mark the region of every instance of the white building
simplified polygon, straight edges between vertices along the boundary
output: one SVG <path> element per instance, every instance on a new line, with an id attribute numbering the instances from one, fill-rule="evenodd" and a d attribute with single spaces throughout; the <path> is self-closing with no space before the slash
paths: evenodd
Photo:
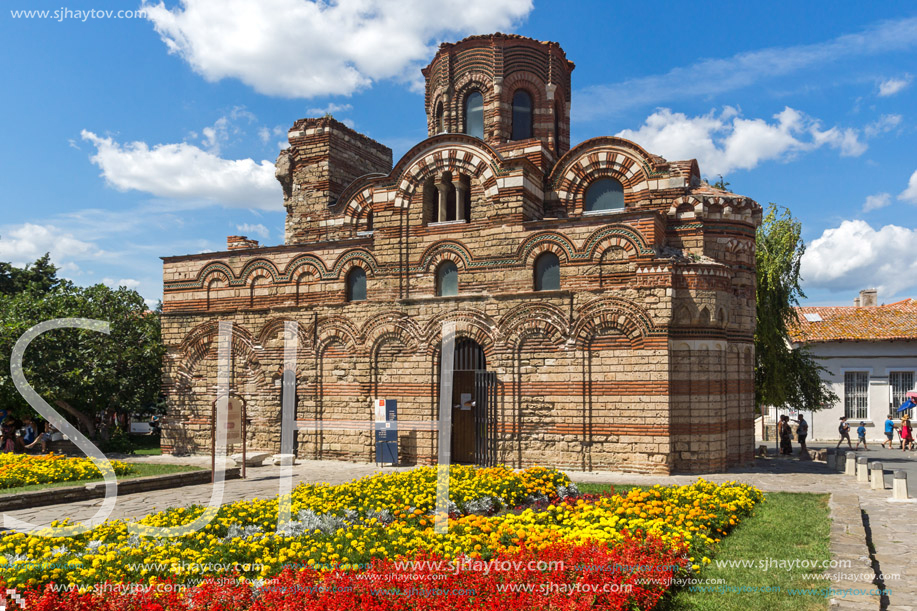
<path id="1" fill-rule="evenodd" d="M 901 424 L 895 409 L 904 401 L 906 391 L 917 390 L 917 300 L 909 299 L 885 305 L 877 305 L 877 295 L 875 289 L 861 291 L 853 306 L 811 307 L 797 308 L 801 322 L 792 333 L 794 341 L 807 345 L 813 354 L 828 371 L 822 375 L 832 386 L 839 399 L 835 405 L 814 413 L 805 413 L 810 425 L 810 440 L 837 440 L 839 419 L 846 414 L 851 427 L 851 440 L 856 443 L 856 428 L 865 420 L 867 441 L 884 441 L 884 422 L 890 413 L 897 424 Z"/>

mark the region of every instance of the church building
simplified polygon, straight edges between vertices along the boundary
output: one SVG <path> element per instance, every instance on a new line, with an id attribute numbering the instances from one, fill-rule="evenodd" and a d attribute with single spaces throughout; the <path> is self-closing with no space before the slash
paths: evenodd
<path id="1" fill-rule="evenodd" d="M 164 258 L 163 338 L 168 348 L 162 381 L 169 408 L 162 426 L 164 452 L 209 453 L 217 382 L 217 332 L 220 321 L 233 323 L 231 390 L 246 403 L 248 449 L 280 452 L 285 322 L 298 323 L 293 442 L 298 457 L 373 462 L 375 455 L 374 406 L 377 399 L 398 400 L 398 459 L 401 464 L 431 464 L 437 460 L 441 336 L 444 322 L 456 323 L 451 450 L 452 462 L 661 473 L 718 471 L 754 458 L 753 338 L 755 323 L 755 232 L 762 208 L 749 198 L 712 188 L 702 180 L 696 160 L 668 161 L 621 137 L 601 136 L 570 147 L 571 63 L 558 43 L 499 33 L 443 44 L 424 72 L 428 137 L 393 164 L 392 150 L 328 116 L 296 120 L 275 165 L 287 212 L 284 245 L 265 247 L 243 236 L 229 236 L 226 251 Z"/>

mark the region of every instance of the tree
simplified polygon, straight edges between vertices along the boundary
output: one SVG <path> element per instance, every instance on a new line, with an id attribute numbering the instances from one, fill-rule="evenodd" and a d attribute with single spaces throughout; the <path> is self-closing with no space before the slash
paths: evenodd
<path id="1" fill-rule="evenodd" d="M 16 389 L 11 378 L 9 365 L 13 344 L 30 328 L 38 323 L 57 318 L 88 318 L 110 322 L 110 334 L 72 328 L 51 330 L 34 339 L 24 355 L 23 370 L 27 381 L 46 401 L 74 417 L 91 437 L 95 431 L 94 416 L 108 409 L 131 412 L 143 410 L 156 403 L 159 392 L 161 364 L 164 351 L 160 338 L 159 314 L 148 310 L 144 301 L 137 292 L 123 287 L 115 290 L 100 284 L 83 289 L 63 279 L 51 290 L 39 290 L 33 282 L 32 289 L 9 294 L 0 294 L 0 359 L 7 364 L 0 369 L 0 408 L 22 416 L 32 410 Z"/>
<path id="2" fill-rule="evenodd" d="M 758 408 L 765 405 L 782 406 L 815 411 L 837 401 L 837 396 L 819 375 L 826 370 L 814 358 L 806 346 L 793 347 L 789 329 L 798 320 L 795 308 L 805 296 L 800 286 L 800 266 L 805 247 L 801 237 L 801 223 L 785 208 L 780 209 L 771 203 L 756 236 L 757 297 L 757 325 L 755 335 L 755 397 Z"/>
<path id="3" fill-rule="evenodd" d="M 49 254 L 47 253 L 33 263 L 22 268 L 18 268 L 8 263 L 0 262 L 0 294 L 10 295 L 29 290 L 41 292 L 49 291 L 59 286 L 62 281 L 56 277 L 58 268 L 51 263 Z"/>

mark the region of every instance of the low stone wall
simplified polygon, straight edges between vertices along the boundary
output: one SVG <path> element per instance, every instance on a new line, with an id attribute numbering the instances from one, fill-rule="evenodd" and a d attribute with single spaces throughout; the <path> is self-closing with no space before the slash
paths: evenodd
<path id="1" fill-rule="evenodd" d="M 81 486 L 48 489 L 14 494 L 0 495 L 0 512 L 81 501 L 105 496 L 105 481 L 88 483 Z M 195 471 L 169 474 L 118 481 L 117 490 L 119 495 L 210 483 L 212 473 L 208 470 Z M 226 469 L 225 476 L 227 480 L 240 478 L 240 468 Z"/>

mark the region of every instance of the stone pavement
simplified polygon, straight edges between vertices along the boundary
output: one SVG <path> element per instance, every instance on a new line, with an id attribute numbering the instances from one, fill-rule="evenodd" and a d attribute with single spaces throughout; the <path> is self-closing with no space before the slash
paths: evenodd
<path id="1" fill-rule="evenodd" d="M 877 491 L 838 470 L 829 470 L 825 463 L 772 457 L 756 460 L 754 464 L 725 473 L 705 475 L 705 479 L 718 483 L 735 480 L 752 484 L 765 491 L 828 493 L 832 495 L 830 506 L 832 514 L 831 548 L 833 559 L 851 561 L 848 568 L 828 569 L 828 573 L 840 574 L 831 585 L 836 589 L 850 588 L 867 590 L 879 587 L 866 580 L 853 581 L 844 577 L 853 574 L 898 574 L 899 579 L 888 577 L 881 586 L 892 591 L 888 596 L 853 595 L 833 600 L 831 607 L 841 609 L 862 609 L 917 610 L 917 557 L 912 548 L 910 533 L 917 519 L 917 504 L 888 502 L 892 490 Z M 210 484 L 120 496 L 110 518 L 139 518 L 158 509 L 209 503 L 213 489 Z M 373 464 L 302 460 L 293 469 L 293 485 L 303 482 L 340 483 L 381 471 L 406 470 L 410 467 L 378 467 Z M 280 467 L 265 466 L 249 469 L 248 479 L 225 482 L 223 502 L 276 496 L 279 488 Z M 101 498 L 77 503 L 8 512 L 13 517 L 43 525 L 65 517 L 82 522 L 93 516 L 101 503 Z M 688 475 L 662 476 L 604 472 L 567 472 L 575 482 L 652 485 L 685 484 L 694 482 L 699 477 Z M 185 457 L 158 456 L 131 458 L 139 462 L 171 462 L 209 467 L 210 457 Z M 917 496 L 917 477 L 911 479 L 911 496 Z M 826 587 L 825 583 L 813 583 L 813 588 Z M 870 557 L 869 545 L 876 551 Z"/>

